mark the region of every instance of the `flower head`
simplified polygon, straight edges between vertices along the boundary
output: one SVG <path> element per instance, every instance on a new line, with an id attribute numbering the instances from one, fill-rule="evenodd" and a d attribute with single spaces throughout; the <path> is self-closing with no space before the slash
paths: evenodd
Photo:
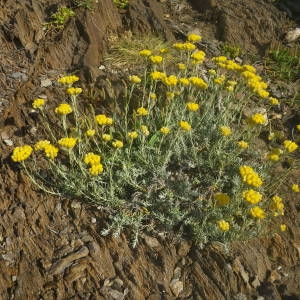
<path id="1" fill-rule="evenodd" d="M 85 154 L 84 158 L 84 162 L 87 164 L 91 165 L 91 166 L 100 164 L 101 159 L 100 155 L 95 154 L 92 152 L 88 152 L 90 153 Z"/>
<path id="2" fill-rule="evenodd" d="M 58 79 L 57 82 L 61 84 L 70 85 L 71 85 L 79 80 L 79 79 L 80 78 L 75 75 L 68 75 L 70 76 L 65 76 Z"/>
<path id="3" fill-rule="evenodd" d="M 104 125 L 111 125 L 113 122 L 112 118 L 110 118 L 103 114 L 98 114 L 100 115 L 96 115 L 95 118 L 95 119 L 98 124 L 99 125 L 103 126 Z"/>
<path id="4" fill-rule="evenodd" d="M 224 193 L 217 193 L 213 195 L 216 200 L 216 205 L 218 206 L 222 206 L 227 205 L 230 201 L 230 196 L 229 198 L 228 194 Z"/>
<path id="5" fill-rule="evenodd" d="M 99 163 L 100 164 L 95 164 L 91 165 L 90 169 L 89 167 L 89 172 L 92 176 L 96 176 L 103 172 L 103 165 Z"/>
<path id="6" fill-rule="evenodd" d="M 73 111 L 71 106 L 70 105 L 66 103 L 63 103 L 61 104 L 57 107 L 55 109 L 55 113 L 62 114 L 60 115 L 65 115 L 69 114 Z"/>
<path id="7" fill-rule="evenodd" d="M 207 89 L 208 87 L 207 83 L 201 78 L 192 76 L 192 77 L 189 78 L 190 83 L 195 86 L 201 89 Z"/>
<path id="8" fill-rule="evenodd" d="M 65 148 L 71 149 L 76 145 L 77 139 L 78 138 L 67 137 L 66 137 L 59 139 L 58 142 L 59 145 Z"/>
<path id="9" fill-rule="evenodd" d="M 151 50 L 145 49 L 143 50 L 142 50 L 138 53 L 142 56 L 143 56 L 147 57 L 151 55 L 152 54 Z"/>
<path id="10" fill-rule="evenodd" d="M 102 139 L 106 142 L 110 141 L 112 138 L 113 137 L 109 134 L 102 134 Z"/>
<path id="11" fill-rule="evenodd" d="M 123 142 L 119 140 L 115 140 L 117 141 L 112 142 L 113 147 L 116 148 L 122 148 L 123 146 Z"/>
<path id="12" fill-rule="evenodd" d="M 144 136 L 148 136 L 150 133 L 147 126 L 143 125 L 141 125 L 141 131 Z"/>
<path id="13" fill-rule="evenodd" d="M 147 116 L 149 113 L 147 109 L 143 107 L 139 107 L 136 112 L 137 116 Z"/>
<path id="14" fill-rule="evenodd" d="M 141 82 L 141 78 L 135 75 L 130 75 L 129 78 L 129 80 L 133 83 L 137 84 Z"/>
<path id="15" fill-rule="evenodd" d="M 251 204 L 256 204 L 261 201 L 262 197 L 262 194 L 252 189 L 247 190 L 243 191 L 242 196 L 245 200 L 247 202 Z"/>
<path id="16" fill-rule="evenodd" d="M 34 100 L 32 104 L 32 107 L 35 109 L 42 108 L 45 104 L 45 99 L 41 98 L 38 98 Z"/>
<path id="17" fill-rule="evenodd" d="M 150 77 L 154 80 L 163 80 L 166 76 L 166 74 L 164 72 L 154 71 L 151 73 L 150 72 Z"/>
<path id="18" fill-rule="evenodd" d="M 217 222 L 218 227 L 221 231 L 225 232 L 229 230 L 230 229 L 230 225 L 227 221 L 223 220 L 221 220 Z"/>
<path id="19" fill-rule="evenodd" d="M 270 209 L 274 212 L 274 216 L 283 215 L 284 215 L 284 204 L 282 198 L 277 195 L 276 195 L 271 198 L 270 207 Z"/>
<path id="20" fill-rule="evenodd" d="M 166 77 L 163 79 L 164 84 L 166 84 L 168 86 L 176 86 L 178 81 L 177 77 L 175 75 L 171 75 Z"/>
<path id="21" fill-rule="evenodd" d="M 59 149 L 53 145 L 51 144 L 46 144 L 44 148 L 44 152 L 47 158 L 54 159 L 56 157 L 57 157 Z"/>
<path id="22" fill-rule="evenodd" d="M 152 63 L 155 64 L 160 64 L 162 62 L 163 58 L 164 57 L 160 56 L 155 55 L 157 56 L 151 55 L 149 58 Z"/>
<path id="23" fill-rule="evenodd" d="M 185 131 L 190 131 L 191 129 L 191 125 L 186 121 L 181 120 L 179 123 L 179 125 L 181 128 L 182 129 Z"/>
<path id="24" fill-rule="evenodd" d="M 161 127 L 159 131 L 161 131 L 159 132 L 165 135 L 167 135 L 170 131 L 171 130 L 167 127 Z"/>
<path id="25" fill-rule="evenodd" d="M 263 183 L 261 179 L 257 173 L 252 169 L 252 167 L 245 165 L 244 165 L 240 167 L 240 174 L 242 178 L 243 182 L 244 182 L 249 185 L 256 187 L 260 187 L 262 184 Z"/>
<path id="26" fill-rule="evenodd" d="M 48 140 L 42 140 L 38 141 L 36 144 L 35 142 L 34 149 L 34 150 L 38 151 L 39 150 L 44 150 L 45 146 L 50 144 L 50 141 Z"/>
<path id="27" fill-rule="evenodd" d="M 296 193 L 299 193 L 300 191 L 299 185 L 297 184 L 293 184 L 291 187 L 292 191 Z"/>
<path id="28" fill-rule="evenodd" d="M 82 88 L 79 88 L 71 87 L 67 89 L 67 93 L 70 95 L 74 95 L 75 96 L 80 94 L 81 92 L 82 94 Z"/>
<path id="29" fill-rule="evenodd" d="M 21 162 L 26 160 L 31 154 L 33 150 L 33 148 L 29 145 L 26 145 L 22 146 L 14 148 L 13 153 L 11 157 L 14 162 Z"/>
<path id="30" fill-rule="evenodd" d="M 136 139 L 138 137 L 138 133 L 135 131 L 130 131 L 132 132 L 128 132 L 128 137 L 131 139 Z"/>
<path id="31" fill-rule="evenodd" d="M 187 40 L 190 42 L 197 42 L 201 41 L 202 37 L 200 35 L 194 34 L 190 34 L 187 36 Z"/>
<path id="32" fill-rule="evenodd" d="M 95 135 L 96 131 L 96 130 L 93 129 L 89 129 L 85 132 L 86 136 L 91 137 Z"/>
<path id="33" fill-rule="evenodd" d="M 253 115 L 252 115 L 250 119 L 251 123 L 261 125 L 265 125 L 267 123 L 267 119 L 263 114 L 257 113 Z"/>
<path id="34" fill-rule="evenodd" d="M 188 102 L 186 105 L 187 110 L 194 112 L 198 110 L 199 110 L 199 104 L 198 104 L 194 102 Z"/>
<path id="35" fill-rule="evenodd" d="M 183 63 L 178 63 L 177 66 L 179 70 L 185 70 L 186 69 L 186 65 Z"/>
<path id="36" fill-rule="evenodd" d="M 222 135 L 224 136 L 228 136 L 232 134 L 232 131 L 230 127 L 226 126 L 220 126 L 219 129 Z"/>
<path id="37" fill-rule="evenodd" d="M 250 215 L 254 218 L 260 219 L 264 219 L 266 217 L 266 213 L 265 212 L 262 208 L 258 206 L 255 206 L 250 209 Z"/>
<path id="38" fill-rule="evenodd" d="M 247 149 L 249 146 L 250 145 L 246 142 L 242 140 L 240 141 L 237 142 L 237 143 L 239 147 L 243 149 Z"/>
<path id="39" fill-rule="evenodd" d="M 287 227 L 286 224 L 280 224 L 280 226 L 279 227 L 281 232 L 282 232 L 286 231 Z"/>
<path id="40" fill-rule="evenodd" d="M 285 140 L 283 143 L 284 148 L 289 152 L 294 152 L 298 147 L 298 145 L 294 142 L 290 140 Z"/>

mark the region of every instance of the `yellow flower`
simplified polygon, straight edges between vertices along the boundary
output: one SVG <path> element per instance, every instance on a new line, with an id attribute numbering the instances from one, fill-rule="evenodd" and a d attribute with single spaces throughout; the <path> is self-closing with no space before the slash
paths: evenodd
<path id="1" fill-rule="evenodd" d="M 66 115 L 71 113 L 72 112 L 72 108 L 69 104 L 65 103 L 60 104 L 58 107 L 55 108 L 55 113 L 61 114 L 62 115 Z"/>
<path id="2" fill-rule="evenodd" d="M 224 232 L 228 231 L 230 229 L 230 225 L 227 221 L 223 220 L 221 220 L 217 222 L 217 224 L 220 230 Z"/>
<path id="3" fill-rule="evenodd" d="M 196 49 L 196 46 L 193 44 L 189 42 L 184 42 L 186 43 L 177 43 L 173 44 L 173 47 L 178 50 L 182 50 L 191 51 Z"/>
<path id="4" fill-rule="evenodd" d="M 99 164 L 92 165 L 89 169 L 89 173 L 93 176 L 96 176 L 103 172 L 103 165 L 99 163 Z"/>
<path id="5" fill-rule="evenodd" d="M 190 111 L 196 112 L 195 111 L 199 110 L 199 104 L 198 104 L 194 102 L 188 102 L 186 105 L 187 109 Z"/>
<path id="6" fill-rule="evenodd" d="M 150 133 L 147 126 L 143 125 L 141 125 L 141 133 L 142 131 L 143 135 L 148 136 Z"/>
<path id="7" fill-rule="evenodd" d="M 107 142 L 111 140 L 112 138 L 113 137 L 109 134 L 102 134 L 102 139 Z"/>
<path id="8" fill-rule="evenodd" d="M 278 161 L 280 158 L 281 157 L 277 154 L 272 152 L 267 155 L 268 160 L 274 161 Z"/>
<path id="9" fill-rule="evenodd" d="M 80 95 L 78 94 L 82 93 L 82 88 L 79 88 L 71 87 L 67 89 L 67 93 L 70 95 Z"/>
<path id="10" fill-rule="evenodd" d="M 242 196 L 245 200 L 246 201 L 251 204 L 256 204 L 261 201 L 262 197 L 262 194 L 252 189 L 247 190 L 243 191 Z"/>
<path id="11" fill-rule="evenodd" d="M 137 84 L 141 82 L 141 78 L 135 75 L 130 75 L 129 78 L 129 80 L 133 83 Z"/>
<path id="12" fill-rule="evenodd" d="M 94 129 L 90 129 L 85 132 L 86 136 L 91 137 L 95 135 L 96 131 Z"/>
<path id="13" fill-rule="evenodd" d="M 57 82 L 61 84 L 70 85 L 74 84 L 73 83 L 78 81 L 79 79 L 80 78 L 75 75 L 68 75 L 70 76 L 65 76 L 58 79 Z"/>
<path id="14" fill-rule="evenodd" d="M 112 142 L 113 147 L 116 148 L 122 148 L 123 146 L 123 142 L 119 140 L 115 140 L 117 141 Z"/>
<path id="15" fill-rule="evenodd" d="M 56 157 L 57 157 L 59 149 L 53 145 L 51 144 L 47 144 L 49 145 L 45 145 L 44 150 L 44 152 L 47 158 L 54 159 Z"/>
<path id="16" fill-rule="evenodd" d="M 237 141 L 238 146 L 243 149 L 247 149 L 249 146 L 250 145 L 246 142 L 242 140 L 238 142 Z"/>
<path id="17" fill-rule="evenodd" d="M 151 50 L 145 49 L 143 50 L 142 50 L 138 53 L 142 56 L 146 56 L 147 57 L 151 55 L 152 54 Z"/>
<path id="18" fill-rule="evenodd" d="M 180 81 L 178 82 L 184 86 L 188 86 L 190 83 L 189 79 L 185 78 L 181 78 L 178 80 Z"/>
<path id="19" fill-rule="evenodd" d="M 34 100 L 32 104 L 32 107 L 35 109 L 42 108 L 45 104 L 45 99 L 39 98 L 38 98 Z"/>
<path id="20" fill-rule="evenodd" d="M 234 90 L 234 86 L 229 85 L 229 86 L 226 87 L 226 90 L 230 92 L 233 92 Z"/>
<path id="21" fill-rule="evenodd" d="M 269 97 L 269 92 L 263 89 L 259 89 L 256 91 L 258 95 L 259 96 L 264 99 L 265 98 Z"/>
<path id="22" fill-rule="evenodd" d="M 133 132 L 128 132 L 128 137 L 131 139 L 136 139 L 138 137 L 138 133 L 135 131 L 131 131 Z"/>
<path id="23" fill-rule="evenodd" d="M 230 127 L 226 126 L 220 126 L 219 129 L 222 135 L 224 136 L 228 136 L 232 134 L 232 129 L 231 131 Z"/>
<path id="24" fill-rule="evenodd" d="M 163 72 L 155 71 L 151 73 L 150 74 L 151 78 L 154 80 L 164 80 L 162 79 L 166 78 L 166 74 Z"/>
<path id="25" fill-rule="evenodd" d="M 66 148 L 71 149 L 76 145 L 77 139 L 78 138 L 74 138 L 64 137 L 66 138 L 62 138 L 58 140 L 58 144 L 63 147 Z"/>
<path id="26" fill-rule="evenodd" d="M 191 130 L 191 126 L 187 121 L 183 121 L 183 120 L 179 122 L 179 126 L 184 130 L 186 131 L 190 131 Z"/>
<path id="27" fill-rule="evenodd" d="M 201 78 L 192 76 L 192 77 L 189 78 L 190 83 L 193 85 L 198 87 L 202 89 L 207 89 L 208 87 L 207 83 Z"/>
<path id="28" fill-rule="evenodd" d="M 178 63 L 177 66 L 179 70 L 185 70 L 186 69 L 186 65 L 183 63 Z"/>
<path id="29" fill-rule="evenodd" d="M 110 118 L 103 114 L 98 114 L 100 115 L 96 115 L 95 118 L 95 119 L 98 124 L 99 125 L 103 126 L 104 125 L 111 125 L 113 122 L 112 118 Z"/>
<path id="30" fill-rule="evenodd" d="M 270 208 L 273 212 L 274 210 L 274 216 L 283 215 L 284 215 L 284 206 L 282 198 L 277 195 L 276 195 L 271 198 Z"/>
<path id="31" fill-rule="evenodd" d="M 13 153 L 11 157 L 14 162 L 21 162 L 26 160 L 31 154 L 33 150 L 33 148 L 29 145 L 26 145 L 22 146 L 14 148 Z"/>
<path id="32" fill-rule="evenodd" d="M 91 165 L 91 166 L 100 164 L 101 159 L 100 155 L 95 154 L 92 152 L 88 152 L 90 153 L 85 154 L 84 158 L 84 162 L 87 164 Z"/>
<path id="33" fill-rule="evenodd" d="M 45 146 L 50 144 L 50 141 L 48 140 L 40 140 L 42 141 L 37 141 L 39 142 L 35 143 L 34 148 L 34 150 L 38 151 L 39 150 L 44 150 Z"/>
<path id="34" fill-rule="evenodd" d="M 266 215 L 263 209 L 258 206 L 255 206 L 251 208 L 250 211 L 250 215 L 254 218 L 260 219 L 264 219 L 266 216 Z"/>
<path id="35" fill-rule="evenodd" d="M 224 83 L 226 78 L 224 75 L 221 76 L 214 79 L 214 83 L 219 84 L 220 85 Z"/>
<path id="36" fill-rule="evenodd" d="M 143 108 L 145 107 L 142 107 L 138 108 L 136 112 L 137 114 L 137 116 L 147 116 L 149 114 L 147 109 Z"/>
<path id="37" fill-rule="evenodd" d="M 171 130 L 167 127 L 162 127 L 161 129 L 160 127 L 160 132 L 165 135 L 167 135 L 170 131 Z"/>
<path id="38" fill-rule="evenodd" d="M 151 100 L 156 100 L 157 98 L 156 94 L 154 93 L 150 93 L 149 96 Z"/>
<path id="39" fill-rule="evenodd" d="M 205 58 L 205 54 L 206 56 L 205 52 L 199 50 L 195 52 L 191 55 L 192 60 L 193 59 L 197 62 L 203 62 Z"/>
<path id="40" fill-rule="evenodd" d="M 214 195 L 214 199 L 215 198 L 217 202 L 216 203 L 217 206 L 222 206 L 227 205 L 230 201 L 230 196 L 229 198 L 228 194 L 224 193 L 217 193 Z"/>
<path id="41" fill-rule="evenodd" d="M 175 95 L 175 94 L 176 93 L 167 91 L 166 93 L 166 97 L 169 101 L 170 100 L 174 99 Z"/>
<path id="42" fill-rule="evenodd" d="M 287 228 L 286 224 L 280 224 L 280 226 L 279 227 L 281 232 L 285 232 Z"/>
<path id="43" fill-rule="evenodd" d="M 296 128 L 299 132 L 300 130 L 300 124 L 298 124 L 297 126 L 296 124 Z"/>
<path id="44" fill-rule="evenodd" d="M 296 193 L 299 193 L 300 191 L 299 185 L 297 184 L 293 184 L 291 187 L 292 191 Z"/>
<path id="45" fill-rule="evenodd" d="M 257 173 L 249 166 L 245 165 L 244 165 L 240 167 L 240 174 L 242 178 L 243 182 L 244 182 L 249 185 L 256 187 L 260 187 L 262 184 L 263 183 L 261 179 Z"/>
<path id="46" fill-rule="evenodd" d="M 289 152 L 294 152 L 298 147 L 298 145 L 294 142 L 290 140 L 285 140 L 283 143 L 285 149 Z"/>
<path id="47" fill-rule="evenodd" d="M 278 99 L 273 97 L 269 97 L 269 101 L 271 105 L 279 105 L 279 100 Z"/>
<path id="48" fill-rule="evenodd" d="M 163 54 L 164 53 L 170 52 L 169 51 L 169 49 L 167 48 L 163 48 L 158 51 Z"/>
<path id="49" fill-rule="evenodd" d="M 217 57 L 213 57 L 212 60 L 216 62 L 226 62 L 227 61 L 227 57 L 223 56 L 219 56 Z"/>
<path id="50" fill-rule="evenodd" d="M 256 73 L 256 68 L 250 65 L 246 65 L 248 64 L 242 66 L 244 71 L 248 71 L 252 73 Z"/>
<path id="51" fill-rule="evenodd" d="M 171 75 L 166 77 L 163 79 L 163 81 L 167 86 L 176 86 L 178 81 L 177 77 L 175 75 Z"/>
<path id="52" fill-rule="evenodd" d="M 216 75 L 217 73 L 215 69 L 209 69 L 208 72 L 210 75 Z"/>
<path id="53" fill-rule="evenodd" d="M 267 123 L 267 118 L 263 115 L 259 113 L 255 113 L 257 114 L 252 115 L 250 121 L 255 124 L 263 125 Z"/>
<path id="54" fill-rule="evenodd" d="M 163 58 L 162 56 L 156 56 L 158 55 L 154 56 L 152 55 L 149 57 L 152 63 L 156 64 L 160 64 L 162 62 Z"/>
<path id="55" fill-rule="evenodd" d="M 202 37 L 200 35 L 194 34 L 190 34 L 187 36 L 187 40 L 190 42 L 197 42 L 201 41 Z"/>

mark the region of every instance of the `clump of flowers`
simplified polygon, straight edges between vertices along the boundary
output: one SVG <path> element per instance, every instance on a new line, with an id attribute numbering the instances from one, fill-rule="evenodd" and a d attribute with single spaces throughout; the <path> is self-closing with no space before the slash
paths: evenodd
<path id="1" fill-rule="evenodd" d="M 279 101 L 268 91 L 268 85 L 253 66 L 240 64 L 223 56 L 211 58 L 200 48 L 201 36 L 190 34 L 185 42 L 174 43 L 171 48 L 155 49 L 141 49 L 138 53 L 145 62 L 143 75 L 132 71 L 123 79 L 125 91 L 108 108 L 101 102 L 89 102 L 81 87 L 76 85 L 80 79 L 73 74 L 57 79 L 65 93 L 64 102 L 56 104 L 48 100 L 46 106 L 44 99 L 35 99 L 32 104 L 41 121 L 41 133 L 45 133 L 44 137 L 27 145 L 15 148 L 11 156 L 12 161 L 21 164 L 34 183 L 43 190 L 55 194 L 79 198 L 94 204 L 101 208 L 107 217 L 108 227 L 102 231 L 102 235 L 113 234 L 118 236 L 123 229 L 129 228 L 133 234 L 135 244 L 140 233 L 144 230 L 152 231 L 179 229 L 192 235 L 195 242 L 200 246 L 212 241 L 226 242 L 253 237 L 266 228 L 273 218 L 284 214 L 284 201 L 277 193 L 282 183 L 272 172 L 279 161 L 291 166 L 298 161 L 295 152 L 298 148 L 297 126 L 292 135 L 293 141 L 283 135 L 275 134 L 272 117 L 268 117 L 270 110 L 279 109 Z M 263 135 L 267 136 L 270 131 L 270 138 L 265 144 L 257 147 L 256 140 Z M 290 188 L 295 192 L 299 192 L 299 186 L 295 184 Z M 255 112 L 267 112 L 248 114 L 248 108 Z M 204 61 L 209 63 L 211 68 L 207 70 Z"/>

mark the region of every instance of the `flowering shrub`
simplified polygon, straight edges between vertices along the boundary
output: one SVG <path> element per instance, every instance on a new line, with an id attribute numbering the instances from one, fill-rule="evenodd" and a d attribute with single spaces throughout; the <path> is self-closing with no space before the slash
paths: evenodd
<path id="1" fill-rule="evenodd" d="M 55 108 L 40 99 L 33 100 L 33 108 L 39 112 L 49 135 L 34 144 L 14 148 L 12 160 L 22 164 L 33 182 L 45 191 L 86 200 L 102 209 L 108 216 L 108 227 L 101 233 L 118 235 L 125 227 L 133 231 L 134 245 L 141 230 L 175 232 L 191 234 L 200 247 L 210 241 L 226 241 L 249 238 L 258 234 L 273 217 L 281 217 L 284 213 L 284 201 L 276 193 L 274 187 L 277 183 L 272 175 L 272 168 L 285 158 L 292 164 L 298 146 L 294 141 L 285 139 L 270 139 L 268 148 L 257 149 L 255 142 L 261 132 L 272 129 L 268 114 L 279 101 L 268 94 L 267 85 L 252 66 L 239 64 L 222 56 L 211 59 L 216 68 L 207 70 L 203 62 L 208 60 L 203 51 L 196 50 L 195 42 L 201 41 L 201 36 L 191 35 L 186 43 L 177 43 L 170 49 L 155 53 L 149 49 L 141 49 L 139 54 L 145 61 L 145 74 L 128 76 L 128 87 L 123 99 L 118 99 L 118 104 L 122 104 L 123 109 L 104 113 L 100 108 L 81 106 L 79 101 L 82 88 L 72 86 L 80 79 L 73 75 L 59 78 L 58 82 L 66 91 L 66 100 Z M 54 110 L 58 119 L 57 124 L 49 124 L 47 117 L 48 110 Z M 165 53 L 172 59 L 167 65 Z M 246 108 L 253 109 L 253 113 L 245 113 Z M 298 191 L 296 182 L 292 190 Z"/>

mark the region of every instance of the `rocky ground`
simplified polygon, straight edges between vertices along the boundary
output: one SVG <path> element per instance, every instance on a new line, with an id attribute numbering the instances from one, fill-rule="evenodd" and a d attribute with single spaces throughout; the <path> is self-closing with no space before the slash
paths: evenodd
<path id="1" fill-rule="evenodd" d="M 37 133 L 37 125 L 29 110 L 32 99 L 44 94 L 50 101 L 56 101 L 58 96 L 54 82 L 58 76 L 67 72 L 75 72 L 80 76 L 84 88 L 95 90 L 100 87 L 94 84 L 106 75 L 100 67 L 112 36 L 119 37 L 129 32 L 138 35 L 153 33 L 171 41 L 182 38 L 190 31 L 198 31 L 203 37 L 202 47 L 210 53 L 216 55 L 220 53 L 220 42 L 225 41 L 232 45 L 239 45 L 250 55 L 257 57 L 258 66 L 262 57 L 270 47 L 284 42 L 285 32 L 296 27 L 296 23 L 269 1 L 173 0 L 130 0 L 128 9 L 117 9 L 111 0 L 92 1 L 92 10 L 74 6 L 75 1 L 59 0 L 0 0 L 0 150 L 0 299 L 214 299 L 300 299 L 300 243 L 299 218 L 300 198 L 290 194 L 286 195 L 286 214 L 283 221 L 289 226 L 287 232 L 245 242 L 234 242 L 229 252 L 219 244 L 210 245 L 200 251 L 187 240 L 174 240 L 164 235 L 153 237 L 144 235 L 137 248 L 132 249 L 124 234 L 119 239 L 101 236 L 100 232 L 104 225 L 100 211 L 72 199 L 61 199 L 47 195 L 37 190 L 28 179 L 10 160 L 11 151 L 21 140 L 30 142 Z M 63 30 L 45 29 L 44 25 L 58 6 L 66 5 L 74 8 L 76 16 L 68 21 Z M 297 114 L 289 117 L 300 118 Z"/>

